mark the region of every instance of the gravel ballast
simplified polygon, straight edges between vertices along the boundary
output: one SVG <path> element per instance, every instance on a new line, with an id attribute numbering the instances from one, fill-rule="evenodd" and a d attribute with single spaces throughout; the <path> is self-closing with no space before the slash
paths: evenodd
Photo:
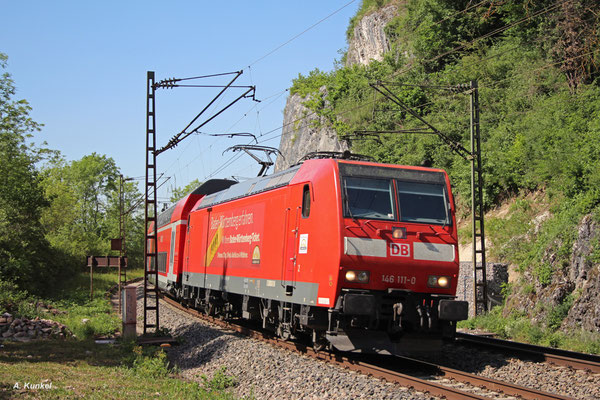
<path id="1" fill-rule="evenodd" d="M 539 362 L 525 360 L 492 352 L 478 350 L 467 346 L 444 345 L 443 356 L 434 361 L 446 366 L 517 385 L 579 399 L 600 399 L 600 374 L 596 374 L 586 371 Z"/>
<path id="2" fill-rule="evenodd" d="M 162 302 L 160 303 L 160 327 L 167 327 L 175 337 L 183 338 L 183 343 L 168 349 L 169 360 L 177 366 L 184 377 L 191 380 L 202 382 L 201 374 L 210 377 L 222 367 L 226 367 L 226 373 L 235 376 L 238 383 L 235 388 L 238 396 L 252 396 L 257 400 L 268 399 L 437 399 L 432 396 L 331 365 L 243 336 L 196 319 Z M 143 301 L 138 299 L 137 312 L 139 316 L 143 315 Z M 138 317 L 138 331 L 144 326 Z"/>
<path id="3" fill-rule="evenodd" d="M 267 344 L 209 324 L 161 302 L 160 317 L 162 327 L 167 327 L 174 336 L 182 339 L 182 344 L 171 347 L 168 351 L 170 361 L 177 365 L 182 375 L 188 379 L 202 383 L 202 374 L 210 378 L 222 367 L 226 367 L 226 373 L 235 376 L 238 383 L 234 390 L 238 396 L 251 396 L 258 399 L 436 399 L 431 395 L 363 375 Z M 435 361 L 445 365 L 498 380 L 581 399 L 600 399 L 600 375 L 564 367 L 513 358 L 491 352 L 483 352 L 464 346 L 444 345 L 443 354 Z M 137 316 L 143 315 L 143 301 L 138 300 Z M 142 320 L 138 317 L 138 331 L 142 328 Z"/>

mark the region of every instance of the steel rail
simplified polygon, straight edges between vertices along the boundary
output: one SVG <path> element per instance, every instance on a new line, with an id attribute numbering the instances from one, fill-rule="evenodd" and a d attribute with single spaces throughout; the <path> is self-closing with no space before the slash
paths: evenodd
<path id="1" fill-rule="evenodd" d="M 445 397 L 450 400 L 458 400 L 475 399 L 482 400 L 488 398 L 449 387 L 379 367 L 366 363 L 360 362 L 338 354 L 318 352 L 303 344 L 284 341 L 270 335 L 242 326 L 230 323 L 224 320 L 205 315 L 201 312 L 184 306 L 167 296 L 162 295 L 162 299 L 166 301 L 170 306 L 226 329 L 232 330 L 246 336 L 279 346 L 291 351 L 336 364 L 348 369 L 395 383 L 421 391 L 425 391 L 433 395 Z"/>
<path id="2" fill-rule="evenodd" d="M 564 400 L 572 398 L 566 396 L 525 387 L 470 373 L 427 362 L 406 357 L 396 357 L 417 366 L 432 368 L 442 373 L 444 377 L 475 386 L 484 387 L 489 390 L 500 391 L 506 395 L 519 396 L 525 399 L 559 399 Z"/>
<path id="3" fill-rule="evenodd" d="M 528 355 L 534 358 L 540 358 L 549 363 L 571 367 L 575 369 L 579 369 L 588 370 L 595 373 L 600 373 L 600 356 L 596 355 L 575 352 L 566 350 L 550 348 L 541 346 L 510 341 L 465 333 L 457 332 L 456 337 L 457 343 L 464 342 L 498 349 L 502 351 L 509 351 Z"/>
<path id="4" fill-rule="evenodd" d="M 317 352 L 305 344 L 282 340 L 272 335 L 206 315 L 199 311 L 185 306 L 167 296 L 160 296 L 172 307 L 224 328 L 237 332 L 251 338 L 257 339 L 310 357 L 338 365 L 342 367 L 420 391 L 427 392 L 435 396 L 440 396 L 450 400 L 477 399 L 490 399 L 488 397 L 447 386 L 379 366 L 337 353 Z M 518 395 L 526 399 L 556 399 L 565 400 L 571 398 L 519 386 L 495 380 L 421 361 L 402 357 L 396 359 L 403 359 L 442 372 L 445 377 L 474 386 L 481 386 L 493 391 L 498 390 L 510 395 Z"/>

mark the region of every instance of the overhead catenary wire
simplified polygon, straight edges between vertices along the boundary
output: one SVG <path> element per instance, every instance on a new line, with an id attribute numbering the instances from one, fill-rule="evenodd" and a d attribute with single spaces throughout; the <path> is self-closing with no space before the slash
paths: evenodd
<path id="1" fill-rule="evenodd" d="M 188 132 L 187 131 L 203 114 L 210 107 L 221 97 L 226 90 L 230 88 L 243 72 L 244 71 L 238 71 L 229 83 L 224 86 L 220 86 L 222 89 L 192 120 L 184 129 L 169 140 L 168 144 L 155 151 L 156 155 L 176 146 L 180 142 L 198 130 L 228 109 L 233 105 L 243 98 L 249 97 L 252 91 L 252 99 L 256 101 L 254 96 L 255 92 L 255 86 L 244 86 L 247 90 L 227 105 L 200 124 L 192 130 Z"/>
<path id="2" fill-rule="evenodd" d="M 284 94 L 290 90 L 288 88 L 283 90 L 275 93 L 263 98 L 263 103 L 267 100 L 274 99 L 262 106 L 259 111 L 262 111 L 267 108 L 280 98 Z M 200 150 L 196 156 L 185 165 L 178 170 L 184 169 L 188 167 L 195 161 L 202 158 L 202 157 L 206 152 L 211 151 L 213 146 L 220 140 L 216 139 L 211 142 L 211 144 Z M 226 131 L 226 132 L 230 131 L 249 114 L 253 110 L 258 107 L 259 103 L 255 103 L 244 115 L 230 126 Z M 180 160 L 181 155 L 165 169 L 165 173 L 166 172 L 172 169 Z M 184 153 L 191 144 L 191 141 L 184 149 L 183 151 Z M 203 134 L 197 132 L 198 135 Z M 214 176 L 212 173 L 210 176 Z M 204 166 L 202 168 L 204 171 Z"/>
<path id="3" fill-rule="evenodd" d="M 240 74 L 240 71 L 232 71 L 234 72 L 229 72 L 212 74 L 200 76 L 191 77 L 183 78 L 170 78 L 162 80 L 156 83 L 155 87 L 173 88 L 177 82 L 183 81 L 194 80 L 223 76 Z"/>
<path id="4" fill-rule="evenodd" d="M 323 22 L 344 9 L 356 1 L 352 0 L 333 12 L 307 28 L 301 32 L 264 55 L 249 64 L 246 68 L 249 70 L 250 74 L 251 83 L 253 83 L 252 72 L 251 67 L 274 53 L 291 42 L 304 34 Z M 209 177 L 213 176 L 228 166 L 234 161 L 240 158 L 241 154 L 234 158 L 227 161 L 220 167 L 215 171 L 208 176 Z M 271 104 L 277 100 L 282 94 L 288 91 L 288 88 L 279 93 L 278 97 L 270 103 L 267 106 Z M 260 125 L 258 114 L 262 109 L 266 108 L 266 106 L 259 110 L 257 112 L 257 123 L 259 127 Z M 249 112 L 250 112 L 254 109 L 256 105 L 245 114 L 238 122 L 245 118 Z M 264 136 L 266 134 L 261 132 L 260 137 Z M 265 98 L 263 101 L 267 99 Z"/>
<path id="5" fill-rule="evenodd" d="M 549 12 L 553 10 L 561 4 L 557 2 L 552 5 L 544 9 L 538 11 L 521 19 L 480 36 L 467 43 L 456 47 L 448 51 L 423 61 L 424 62 L 431 62 L 446 56 L 468 48 L 480 40 L 494 36 L 520 24 Z M 283 135 L 283 129 L 290 125 L 312 117 L 317 113 L 313 111 L 291 122 L 265 132 L 260 135 L 261 139 L 258 143 L 262 143 L 276 139 Z M 253 62 L 247 67 L 250 67 L 273 53 L 313 27 L 317 25 L 315 24 L 304 31 Z M 438 23 L 453 17 L 453 16 L 464 13 L 485 3 L 489 3 L 489 1 L 483 1 L 468 7 L 442 19 Z M 377 98 L 376 100 L 364 103 L 354 108 L 333 114 L 337 117 L 369 105 L 382 100 Z M 213 176 L 231 164 L 235 160 L 229 159 L 208 176 Z M 393 73 L 392 78 L 407 72 L 417 65 L 412 65 L 407 69 Z M 279 134 L 271 137 L 270 135 L 280 130 Z M 320 23 L 332 15 L 332 13 L 319 22 Z M 344 6 L 345 7 L 352 3 L 352 1 Z M 240 120 L 240 121 L 247 116 L 245 115 Z"/>
<path id="6" fill-rule="evenodd" d="M 264 110 L 270 106 L 274 103 L 284 94 L 290 90 L 286 88 L 287 89 L 282 90 L 270 95 L 263 98 L 261 102 L 265 102 L 267 100 L 273 99 L 258 110 L 259 112 Z M 219 139 L 215 139 L 211 144 L 204 149 L 200 151 L 198 155 L 184 166 L 183 168 L 188 167 L 193 162 L 199 158 L 207 152 L 211 150 L 215 143 L 217 143 Z M 246 113 L 229 127 L 226 131 L 230 131 L 232 129 L 251 113 L 254 109 L 258 107 L 259 103 L 255 103 Z M 172 169 L 180 161 L 181 155 L 176 159 L 164 170 L 168 171 Z M 186 151 L 190 147 L 191 143 L 189 143 L 184 149 L 182 153 Z M 261 134 L 260 136 L 265 135 Z"/>
<path id="7" fill-rule="evenodd" d="M 253 80 L 251 67 L 266 58 L 304 34 L 341 11 L 356 1 L 357 0 L 352 0 L 341 7 L 307 28 L 301 32 L 275 48 L 249 64 L 247 67 L 249 69 L 251 82 Z M 156 85 L 162 85 L 167 88 L 178 87 L 218 87 L 215 85 L 176 85 L 177 82 L 185 81 L 189 80 L 206 78 L 237 74 L 239 76 L 240 71 L 231 72 L 216 74 L 205 75 L 187 78 L 182 78 L 176 79 L 174 78 L 161 81 Z M 169 166 L 168 170 L 179 161 L 179 158 Z M 289 89 L 285 89 L 284 91 L 278 93 L 279 97 Z M 167 148 L 159 149 L 163 151 Z M 186 135 L 182 138 L 184 138 L 190 135 Z M 244 118 L 242 117 L 240 121 Z"/>
<path id="8" fill-rule="evenodd" d="M 307 28 L 301 32 L 275 48 L 269 52 L 250 63 L 247 67 L 248 68 L 256 64 L 266 58 L 304 34 L 328 19 L 341 11 L 356 1 L 357 0 L 352 0 L 338 9 Z"/>
<path id="9" fill-rule="evenodd" d="M 141 203 L 141 202 L 145 200 L 145 194 L 141 194 L 138 198 L 134 205 L 129 208 L 124 214 L 128 214 L 137 208 Z M 158 185 L 157 185 L 155 189 L 156 191 L 172 178 L 171 176 L 167 176 L 164 181 Z M 160 176 L 157 180 L 157 181 L 160 180 Z M 164 173 L 160 175 L 162 176 L 161 177 L 165 174 Z"/>
<path id="10" fill-rule="evenodd" d="M 350 1 L 343 6 L 301 32 L 290 39 L 251 63 L 248 66 L 249 72 L 252 74 L 251 67 L 277 51 L 294 40 L 342 10 L 354 2 L 355 1 Z M 439 21 L 440 23 L 459 14 L 464 13 L 485 3 L 491 2 L 489 0 L 485 0 L 470 6 L 451 15 L 446 17 Z M 260 137 L 266 136 L 274 132 L 284 128 L 290 124 L 287 124 L 279 128 L 276 128 L 267 132 L 261 132 Z M 294 121 L 291 123 L 295 123 L 301 120 L 309 117 L 315 114 L 314 112 L 306 115 L 302 118 Z M 282 135 L 281 134 L 271 138 L 264 138 L 261 142 L 271 141 Z M 243 120 L 254 107 L 246 113 L 239 121 Z M 284 92 L 283 90 L 280 95 L 289 90 L 287 88 Z M 220 171 L 223 167 L 219 167 L 216 171 Z M 229 165 L 230 160 L 225 162 Z M 253 79 L 251 75 L 250 77 L 251 81 Z M 214 173 L 209 176 L 213 176 Z"/>

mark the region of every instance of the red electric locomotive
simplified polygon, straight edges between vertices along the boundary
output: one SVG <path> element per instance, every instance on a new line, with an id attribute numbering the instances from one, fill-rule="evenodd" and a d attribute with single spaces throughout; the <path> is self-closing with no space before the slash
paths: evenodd
<path id="1" fill-rule="evenodd" d="M 329 346 L 348 351 L 370 351 L 398 354 L 435 349 L 443 336 L 451 337 L 454 333 L 456 321 L 467 318 L 468 302 L 454 301 L 459 267 L 454 203 L 447 174 L 439 169 L 390 165 L 339 159 L 312 159 L 282 172 L 232 185 L 225 190 L 215 191 L 199 188 L 195 199 L 192 195 L 178 202 L 168 219 L 171 225 L 159 225 L 159 251 L 167 254 L 159 258 L 166 282 L 163 286 L 176 296 L 210 314 L 260 320 L 265 328 L 272 328 L 283 338 L 310 334 L 316 347 Z M 167 226 L 185 226 L 187 217 L 187 233 L 169 235 Z M 176 261 L 183 250 L 184 257 Z"/>

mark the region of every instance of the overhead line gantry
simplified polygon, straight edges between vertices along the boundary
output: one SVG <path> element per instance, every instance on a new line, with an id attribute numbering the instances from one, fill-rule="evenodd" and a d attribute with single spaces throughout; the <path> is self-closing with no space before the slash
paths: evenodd
<path id="1" fill-rule="evenodd" d="M 199 133 L 201 128 L 213 120 L 239 101 L 245 98 L 250 98 L 254 101 L 258 101 L 255 97 L 256 86 L 244 86 L 232 85 L 244 71 L 231 72 L 185 78 L 172 78 L 155 82 L 155 71 L 147 71 L 146 113 L 146 144 L 145 207 L 145 223 L 143 301 L 144 306 L 143 331 L 145 335 L 152 327 L 156 333 L 160 328 L 159 320 L 158 273 L 158 244 L 157 173 L 157 156 L 165 151 L 175 147 L 182 141 L 194 133 Z M 217 95 L 191 120 L 184 129 L 172 137 L 165 146 L 157 149 L 156 144 L 156 89 L 171 89 L 180 87 L 195 88 L 217 88 L 221 89 Z M 199 121 L 202 116 L 228 89 L 244 89 L 243 93 L 223 107 L 204 120 Z M 193 80 L 219 77 L 233 75 L 232 79 L 225 85 L 202 85 L 182 83 Z M 236 136 L 236 133 L 232 133 L 228 136 Z M 248 136 L 246 132 L 239 136 Z M 192 130 L 191 126 L 198 123 Z M 149 318 L 152 314 L 155 318 Z"/>
<path id="2" fill-rule="evenodd" d="M 354 140 L 362 136 L 372 138 L 377 135 L 391 133 L 432 134 L 437 135 L 452 151 L 471 164 L 471 203 L 473 248 L 472 252 L 473 268 L 473 296 L 476 315 L 488 311 L 487 298 L 488 300 L 484 220 L 483 195 L 483 176 L 481 150 L 481 141 L 479 117 L 479 93 L 477 81 L 471 81 L 467 84 L 462 84 L 450 86 L 416 85 L 379 81 L 369 84 L 372 88 L 397 105 L 405 112 L 409 114 L 422 123 L 426 127 L 394 130 L 357 130 L 349 139 Z M 404 102 L 392 91 L 391 86 L 402 86 L 428 88 L 468 94 L 470 95 L 470 149 L 465 148 L 461 143 L 435 127 Z"/>

